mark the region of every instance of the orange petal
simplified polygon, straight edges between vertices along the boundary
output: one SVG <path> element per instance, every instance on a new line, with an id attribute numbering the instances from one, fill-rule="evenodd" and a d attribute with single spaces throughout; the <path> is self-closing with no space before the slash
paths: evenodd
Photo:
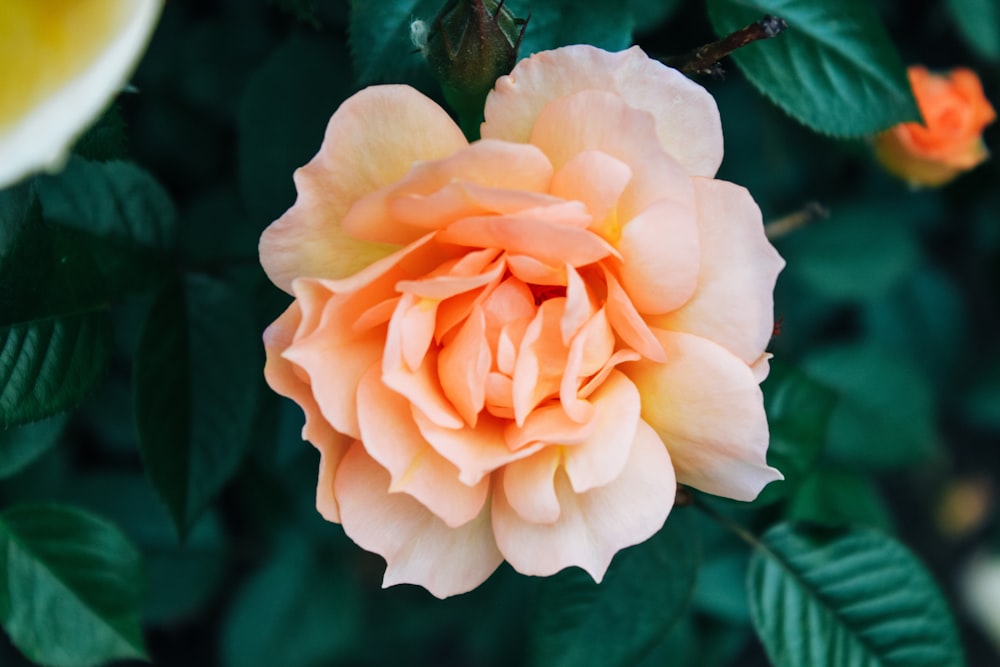
<path id="1" fill-rule="evenodd" d="M 489 480 L 483 480 L 471 487 L 459 481 L 459 471 L 455 466 L 435 451 L 422 436 L 412 416 L 409 402 L 385 386 L 380 379 L 380 369 L 375 365 L 364 377 L 358 387 L 358 415 L 364 448 L 372 458 L 389 471 L 391 476 L 390 493 L 404 492 L 414 497 L 450 527 L 458 527 L 474 519 L 480 512 L 489 490 Z"/>
<path id="2" fill-rule="evenodd" d="M 340 226 L 351 207 L 364 196 L 403 177 L 415 161 L 437 159 L 451 154 L 467 145 L 463 135 L 444 110 L 427 97 L 407 86 L 370 86 L 346 100 L 330 119 L 320 152 L 294 175 L 298 196 L 294 206 L 263 232 L 260 242 L 261 263 L 272 282 L 288 292 L 293 279 L 300 276 L 336 279 L 351 275 L 397 248 L 395 244 L 371 243 L 352 237 Z"/>
<path id="3" fill-rule="evenodd" d="M 479 515 L 459 528 L 451 528 L 409 495 L 388 493 L 389 474 L 366 454 L 361 443 L 355 443 L 344 458 L 333 486 L 340 506 L 345 533 L 360 546 L 383 557 L 388 564 L 382 586 L 410 583 L 422 586 L 439 599 L 473 590 L 486 580 L 502 561 L 492 534 L 490 504 L 485 502 Z"/>
<path id="4" fill-rule="evenodd" d="M 594 225 L 599 227 L 612 212 L 632 176 L 632 170 L 623 162 L 599 151 L 584 151 L 573 157 L 554 175 L 550 192 L 554 195 L 570 200 L 575 200 L 583 202 L 592 216 Z M 612 236 L 601 234 L 610 241 Z M 593 225 L 591 229 L 600 233 Z"/>
<path id="5" fill-rule="evenodd" d="M 606 307 L 608 319 L 615 333 L 627 344 L 643 356 L 653 361 L 661 362 L 666 361 L 666 357 L 661 346 L 647 324 L 631 302 L 624 290 L 612 274 L 604 267 L 604 275 L 607 287 L 607 298 Z"/>
<path id="6" fill-rule="evenodd" d="M 753 500 L 765 485 L 782 477 L 781 473 L 767 465 L 766 458 L 769 436 L 761 391 L 749 366 L 724 348 L 709 340 L 690 334 L 655 330 L 669 360 L 661 365 L 643 360 L 620 367 L 637 386 L 642 397 L 642 418 L 654 428 L 666 445 L 677 471 L 678 481 L 709 493 L 744 501 Z"/>
<path id="7" fill-rule="evenodd" d="M 660 317 L 650 317 L 646 319 L 653 327 L 688 332 L 712 340 L 726 348 L 748 364 L 754 363 L 767 346 L 773 331 L 773 291 L 777 276 L 785 263 L 765 236 L 759 208 L 745 189 L 724 181 L 701 179 L 693 179 L 698 197 L 698 216 L 701 263 L 697 289 L 692 299 L 677 311 Z"/>
<path id="8" fill-rule="evenodd" d="M 723 152 L 721 121 L 714 99 L 701 87 L 679 72 L 651 59 L 638 47 L 615 53 L 584 45 L 575 45 L 539 53 L 520 61 L 510 74 L 499 79 L 486 101 L 482 136 L 524 143 L 531 137 L 534 124 L 545 106 L 554 100 L 585 90 L 607 91 L 621 97 L 629 106 L 654 114 L 656 142 L 692 175 L 713 176 L 721 163 Z"/>
<path id="9" fill-rule="evenodd" d="M 264 343 L 266 354 L 264 373 L 268 385 L 277 393 L 292 399 L 301 407 L 305 416 L 305 423 L 302 430 L 302 438 L 313 444 L 321 453 L 316 500 L 318 511 L 329 521 L 340 522 L 339 511 L 333 493 L 333 476 L 352 439 L 335 431 L 322 415 L 314 397 L 311 386 L 282 354 L 292 342 L 294 334 L 300 323 L 301 315 L 298 303 L 294 302 L 264 333 Z"/>
<path id="10" fill-rule="evenodd" d="M 485 391 L 486 376 L 492 364 L 492 356 L 485 337 L 485 317 L 481 308 L 476 307 L 451 341 L 441 349 L 438 358 L 438 373 L 444 393 L 468 426 L 475 427 L 480 412 L 485 406 Z"/>
<path id="11" fill-rule="evenodd" d="M 662 527 L 673 505 L 677 487 L 669 455 L 654 431 L 640 420 L 624 470 L 610 483 L 580 494 L 574 492 L 566 475 L 558 471 L 555 476 L 555 493 L 560 511 L 557 520 L 551 523 L 530 522 L 515 510 L 506 494 L 506 485 L 495 490 L 493 496 L 493 525 L 496 542 L 505 559 L 520 573 L 546 577 L 570 566 L 582 567 L 599 583 L 616 552 L 647 539 Z"/>

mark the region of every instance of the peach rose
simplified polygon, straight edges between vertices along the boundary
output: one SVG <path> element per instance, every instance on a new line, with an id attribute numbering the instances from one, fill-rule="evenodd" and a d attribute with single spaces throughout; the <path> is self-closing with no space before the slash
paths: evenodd
<path id="1" fill-rule="evenodd" d="M 902 123 L 877 136 L 875 144 L 877 157 L 887 170 L 914 186 L 940 186 L 954 179 L 957 175 L 978 165 L 989 156 L 981 137 L 984 128 L 995 120 L 996 114 L 983 92 L 979 77 L 969 69 L 958 68 L 945 75 L 932 74 L 923 66 L 911 66 L 908 71 L 911 86 L 925 123 Z"/>
<path id="2" fill-rule="evenodd" d="M 261 261 L 270 279 L 296 299 L 265 334 L 267 380 L 276 391 L 294 399 L 307 414 L 303 435 L 321 451 L 317 504 L 324 517 L 340 524 L 354 541 L 388 561 L 383 584 L 416 583 L 440 597 L 466 592 L 484 581 L 504 559 L 525 575 L 549 575 L 575 564 L 600 581 L 615 553 L 658 532 L 671 510 L 678 482 L 721 496 L 749 501 L 781 474 L 765 464 L 768 430 L 758 383 L 766 373 L 774 281 L 784 263 L 764 236 L 760 211 L 745 189 L 713 178 L 723 154 L 717 105 L 701 87 L 634 48 L 618 53 L 574 46 L 533 55 L 500 80 L 486 101 L 482 139 L 470 145 L 446 112 L 411 87 L 373 86 L 351 97 L 334 113 L 318 156 L 295 173 L 298 201 L 260 238 Z"/>

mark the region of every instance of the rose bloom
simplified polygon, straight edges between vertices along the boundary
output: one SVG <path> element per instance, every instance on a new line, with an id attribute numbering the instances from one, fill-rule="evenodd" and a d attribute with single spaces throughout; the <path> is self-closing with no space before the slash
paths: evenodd
<path id="1" fill-rule="evenodd" d="M 302 435 L 321 451 L 317 508 L 357 543 L 387 560 L 385 586 L 409 581 L 442 598 L 476 588 L 504 559 L 525 575 L 547 575 L 577 565 L 599 582 L 617 551 L 648 539 L 664 525 L 680 482 L 717 495 L 749 501 L 780 474 L 764 462 L 769 436 L 758 382 L 766 375 L 775 278 L 784 263 L 764 236 L 760 211 L 745 188 L 713 179 L 723 155 L 719 114 L 711 95 L 683 75 L 648 58 L 639 48 L 613 54 L 585 45 L 532 55 L 499 80 L 487 99 L 481 140 L 470 144 L 444 110 L 409 86 L 367 88 L 344 102 L 331 119 L 318 155 L 294 175 L 299 199 L 260 239 L 261 262 L 272 281 L 296 299 L 264 335 L 269 386 L 300 404 L 307 418 Z"/>
<path id="2" fill-rule="evenodd" d="M 924 122 L 900 124 L 879 135 L 875 142 L 877 158 L 887 170 L 914 186 L 940 186 L 984 161 L 989 155 L 981 137 L 984 128 L 995 120 L 996 114 L 983 92 L 979 78 L 971 70 L 960 68 L 943 75 L 932 73 L 922 66 L 911 66 L 908 71 L 910 82 Z"/>
<path id="3" fill-rule="evenodd" d="M 0 167 L 0 189 L 39 169 L 57 169 L 62 166 L 74 141 L 122 88 L 145 48 L 161 10 L 163 0 L 0 0 Z"/>

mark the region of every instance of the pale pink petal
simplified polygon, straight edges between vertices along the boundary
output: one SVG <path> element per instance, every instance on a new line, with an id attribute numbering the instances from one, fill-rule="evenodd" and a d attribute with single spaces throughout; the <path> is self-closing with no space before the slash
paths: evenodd
<path id="1" fill-rule="evenodd" d="M 503 560 L 496 547 L 492 532 L 490 503 L 484 503 L 481 513 L 471 521 L 458 528 L 451 528 L 408 494 L 392 494 L 388 492 L 389 474 L 365 453 L 363 445 L 359 442 L 352 446 L 342 462 L 334 483 L 334 490 L 341 509 L 342 522 L 346 534 L 361 547 L 382 556 L 388 563 L 382 586 L 406 583 L 420 585 L 440 599 L 472 590 L 485 581 Z"/>
<path id="2" fill-rule="evenodd" d="M 368 454 L 391 474 L 390 493 L 404 492 L 414 497 L 450 527 L 460 526 L 470 521 L 479 514 L 489 489 L 489 481 L 484 479 L 472 487 L 460 482 L 458 469 L 434 450 L 422 436 L 412 416 L 409 402 L 382 384 L 379 368 L 375 365 L 358 386 L 358 409 L 363 445 Z"/>
<path id="3" fill-rule="evenodd" d="M 590 397 L 594 412 L 591 422 L 592 431 L 581 443 L 564 449 L 565 469 L 575 493 L 582 493 L 611 482 L 619 476 L 626 464 L 640 417 L 641 403 L 638 388 L 623 374 L 617 370 L 612 372 Z"/>
<path id="4" fill-rule="evenodd" d="M 592 434 L 596 425 L 596 421 L 590 420 L 582 423 L 571 419 L 561 405 L 555 404 L 534 409 L 527 417 L 522 427 L 514 423 L 507 423 L 504 433 L 505 445 L 512 451 L 517 451 L 533 443 L 539 443 L 563 445 L 576 445 L 582 442 Z"/>
<path id="5" fill-rule="evenodd" d="M 533 524 L 551 524 L 560 518 L 560 506 L 553 480 L 560 463 L 561 453 L 559 447 L 550 446 L 541 449 L 530 456 L 510 463 L 503 469 L 502 484 L 503 492 L 495 491 L 495 495 L 502 495 L 506 500 L 508 507 L 517 513 L 518 519 Z"/>
<path id="6" fill-rule="evenodd" d="M 485 407 L 485 390 L 486 376 L 492 364 L 492 357 L 485 335 L 485 317 L 481 308 L 477 307 L 459 329 L 457 335 L 441 349 L 438 358 L 438 373 L 444 393 L 468 426 L 475 427 L 480 412 Z"/>
<path id="7" fill-rule="evenodd" d="M 504 216 L 472 217 L 455 222 L 437 234 L 439 242 L 482 248 L 500 248 L 510 253 L 529 255 L 546 264 L 581 266 L 595 262 L 610 255 L 617 256 L 617 252 L 601 237 L 585 229 L 573 226 L 576 222 L 554 222 L 526 213 Z M 576 219 L 583 221 L 583 228 L 589 223 L 589 216 Z"/>
<path id="8" fill-rule="evenodd" d="M 766 457 L 769 435 L 762 395 L 752 371 L 744 362 L 716 343 L 690 334 L 655 330 L 669 360 L 662 364 L 643 360 L 620 367 L 637 386 L 642 397 L 642 418 L 656 430 L 670 452 L 679 482 L 713 494 L 745 501 L 753 500 L 767 483 L 782 478 L 781 473 L 767 465 Z"/>
<path id="9" fill-rule="evenodd" d="M 312 389 L 304 373 L 297 373 L 293 365 L 281 354 L 291 344 L 294 334 L 300 323 L 301 315 L 298 303 L 294 302 L 281 316 L 265 330 L 264 339 L 266 358 L 264 373 L 268 385 L 277 393 L 292 399 L 301 407 L 305 416 L 305 423 L 302 430 L 302 438 L 308 441 L 320 451 L 320 463 L 316 497 L 317 508 L 323 517 L 330 521 L 340 522 L 339 511 L 333 492 L 333 476 L 352 439 L 335 431 L 322 415 L 313 395 Z"/>
<path id="10" fill-rule="evenodd" d="M 437 224 L 433 223 L 433 212 L 419 202 L 407 201 L 413 196 L 420 198 L 432 195 L 456 180 L 496 188 L 542 192 L 547 190 L 552 176 L 552 168 L 544 154 L 531 145 L 488 140 L 470 145 L 442 159 L 415 163 L 403 179 L 377 190 L 359 200 L 344 217 L 342 227 L 350 236 L 368 241 L 399 244 L 411 242 L 426 232 L 425 225 L 412 226 L 406 211 L 408 204 L 416 203 L 416 216 L 434 228 L 439 228 L 461 213 L 461 209 L 448 214 L 448 207 L 440 209 Z M 456 203 L 453 197 L 447 197 L 443 200 L 429 202 L 431 206 Z M 467 214 L 476 211 L 473 206 Z"/>
<path id="11" fill-rule="evenodd" d="M 579 398 L 588 398 L 596 389 L 602 385 L 605 380 L 618 365 L 631 361 L 635 361 L 641 359 L 641 355 L 633 350 L 627 348 L 623 348 L 614 352 L 608 359 L 600 371 L 592 377 L 579 389 L 578 394 Z"/>
<path id="12" fill-rule="evenodd" d="M 262 233 L 259 248 L 262 266 L 273 283 L 288 292 L 295 277 L 308 277 L 338 279 L 355 273 L 377 259 L 392 253 L 398 247 L 392 244 L 374 244 L 351 237 L 340 226 L 351 207 L 362 197 L 401 178 L 415 161 L 443 158 L 467 146 L 464 135 L 443 109 L 410 86 L 370 86 L 346 100 L 331 118 L 319 153 L 295 174 L 298 197 L 294 206 Z"/>
<path id="13" fill-rule="evenodd" d="M 528 191 L 493 188 L 455 180 L 430 195 L 393 195 L 387 202 L 390 214 L 401 223 L 425 229 L 439 229 L 463 217 L 478 216 L 490 213 L 509 214 L 533 208 L 551 206 L 562 201 L 552 195 Z"/>
<path id="14" fill-rule="evenodd" d="M 556 50 L 538 53 L 520 61 L 510 74 L 499 79 L 486 101 L 482 136 L 524 142 L 529 141 L 535 120 L 550 101 L 584 90 L 603 90 L 620 95 L 628 105 L 654 114 L 658 143 L 693 175 L 713 176 L 721 163 L 723 152 L 721 121 L 714 99 L 701 87 L 679 72 L 650 59 L 638 46 L 616 54 L 585 45 L 575 45 Z"/>
<path id="15" fill-rule="evenodd" d="M 621 337 L 624 342 L 643 356 L 653 361 L 661 362 L 666 361 L 666 357 L 661 346 L 647 324 L 631 302 L 624 290 L 612 274 L 605 267 L 604 274 L 607 287 L 607 301 L 605 306 L 609 322 L 617 335 Z"/>
<path id="16" fill-rule="evenodd" d="M 493 490 L 493 526 L 497 544 L 505 559 L 520 573 L 547 577 L 569 566 L 579 566 L 599 582 L 617 551 L 648 539 L 662 527 L 673 505 L 676 492 L 676 484 L 670 458 L 662 442 L 648 425 L 640 420 L 625 468 L 614 481 L 581 494 L 575 493 L 565 473 L 560 470 L 555 474 L 555 487 L 560 511 L 557 521 L 548 524 L 526 521 L 512 506 L 504 488 Z"/>
<path id="17" fill-rule="evenodd" d="M 769 374 L 770 370 L 770 359 L 774 356 L 770 353 L 763 353 L 755 362 L 751 364 L 751 369 L 754 375 L 755 380 L 759 383 L 763 382 Z"/>
<path id="18" fill-rule="evenodd" d="M 626 186 L 632 178 L 632 170 L 623 162 L 599 151 L 584 151 L 570 159 L 554 176 L 550 193 L 565 199 L 581 201 L 586 205 L 593 218 L 593 223 L 590 229 L 599 233 L 607 239 L 618 238 L 616 233 L 603 233 L 605 220 L 613 211 Z"/>
<path id="19" fill-rule="evenodd" d="M 765 236 L 759 208 L 745 189 L 724 181 L 693 178 L 698 200 L 698 217 L 701 252 L 701 265 L 697 288 L 692 299 L 676 312 L 648 319 L 651 325 L 666 329 L 689 332 L 714 341 L 726 348 L 748 364 L 756 362 L 769 342 L 773 329 L 773 291 L 777 275 L 785 264 Z"/>
<path id="20" fill-rule="evenodd" d="M 567 265 L 566 270 L 567 278 L 566 301 L 566 309 L 561 322 L 561 332 L 563 343 L 568 346 L 572 339 L 584 324 L 594 313 L 594 308 L 586 285 L 578 272 L 571 266 Z"/>
<path id="21" fill-rule="evenodd" d="M 699 272 L 699 256 L 698 227 L 693 210 L 668 200 L 660 200 L 623 226 L 617 247 L 622 255 L 621 279 L 632 305 L 641 313 L 663 313 L 676 309 L 689 300 L 696 288 Z"/>
<path id="22" fill-rule="evenodd" d="M 505 438 L 505 428 L 510 418 L 499 418 L 487 413 L 481 414 L 474 427 L 466 426 L 459 429 L 444 428 L 435 424 L 417 411 L 413 411 L 413 416 L 422 435 L 436 451 L 455 465 L 459 471 L 459 480 L 470 487 L 478 484 L 484 476 L 511 462 L 530 455 L 545 445 L 538 443 L 513 451 L 507 445 Z"/>

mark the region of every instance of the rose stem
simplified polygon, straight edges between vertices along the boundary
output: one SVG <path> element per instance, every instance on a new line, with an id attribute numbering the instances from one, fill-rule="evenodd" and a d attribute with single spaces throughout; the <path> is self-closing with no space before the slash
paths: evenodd
<path id="1" fill-rule="evenodd" d="M 717 77 L 722 76 L 722 69 L 718 62 L 738 49 L 756 41 L 775 37 L 783 32 L 787 27 L 786 21 L 779 17 L 766 14 L 763 18 L 714 42 L 700 47 L 682 55 L 657 58 L 663 63 L 687 74 L 706 75 Z"/>

